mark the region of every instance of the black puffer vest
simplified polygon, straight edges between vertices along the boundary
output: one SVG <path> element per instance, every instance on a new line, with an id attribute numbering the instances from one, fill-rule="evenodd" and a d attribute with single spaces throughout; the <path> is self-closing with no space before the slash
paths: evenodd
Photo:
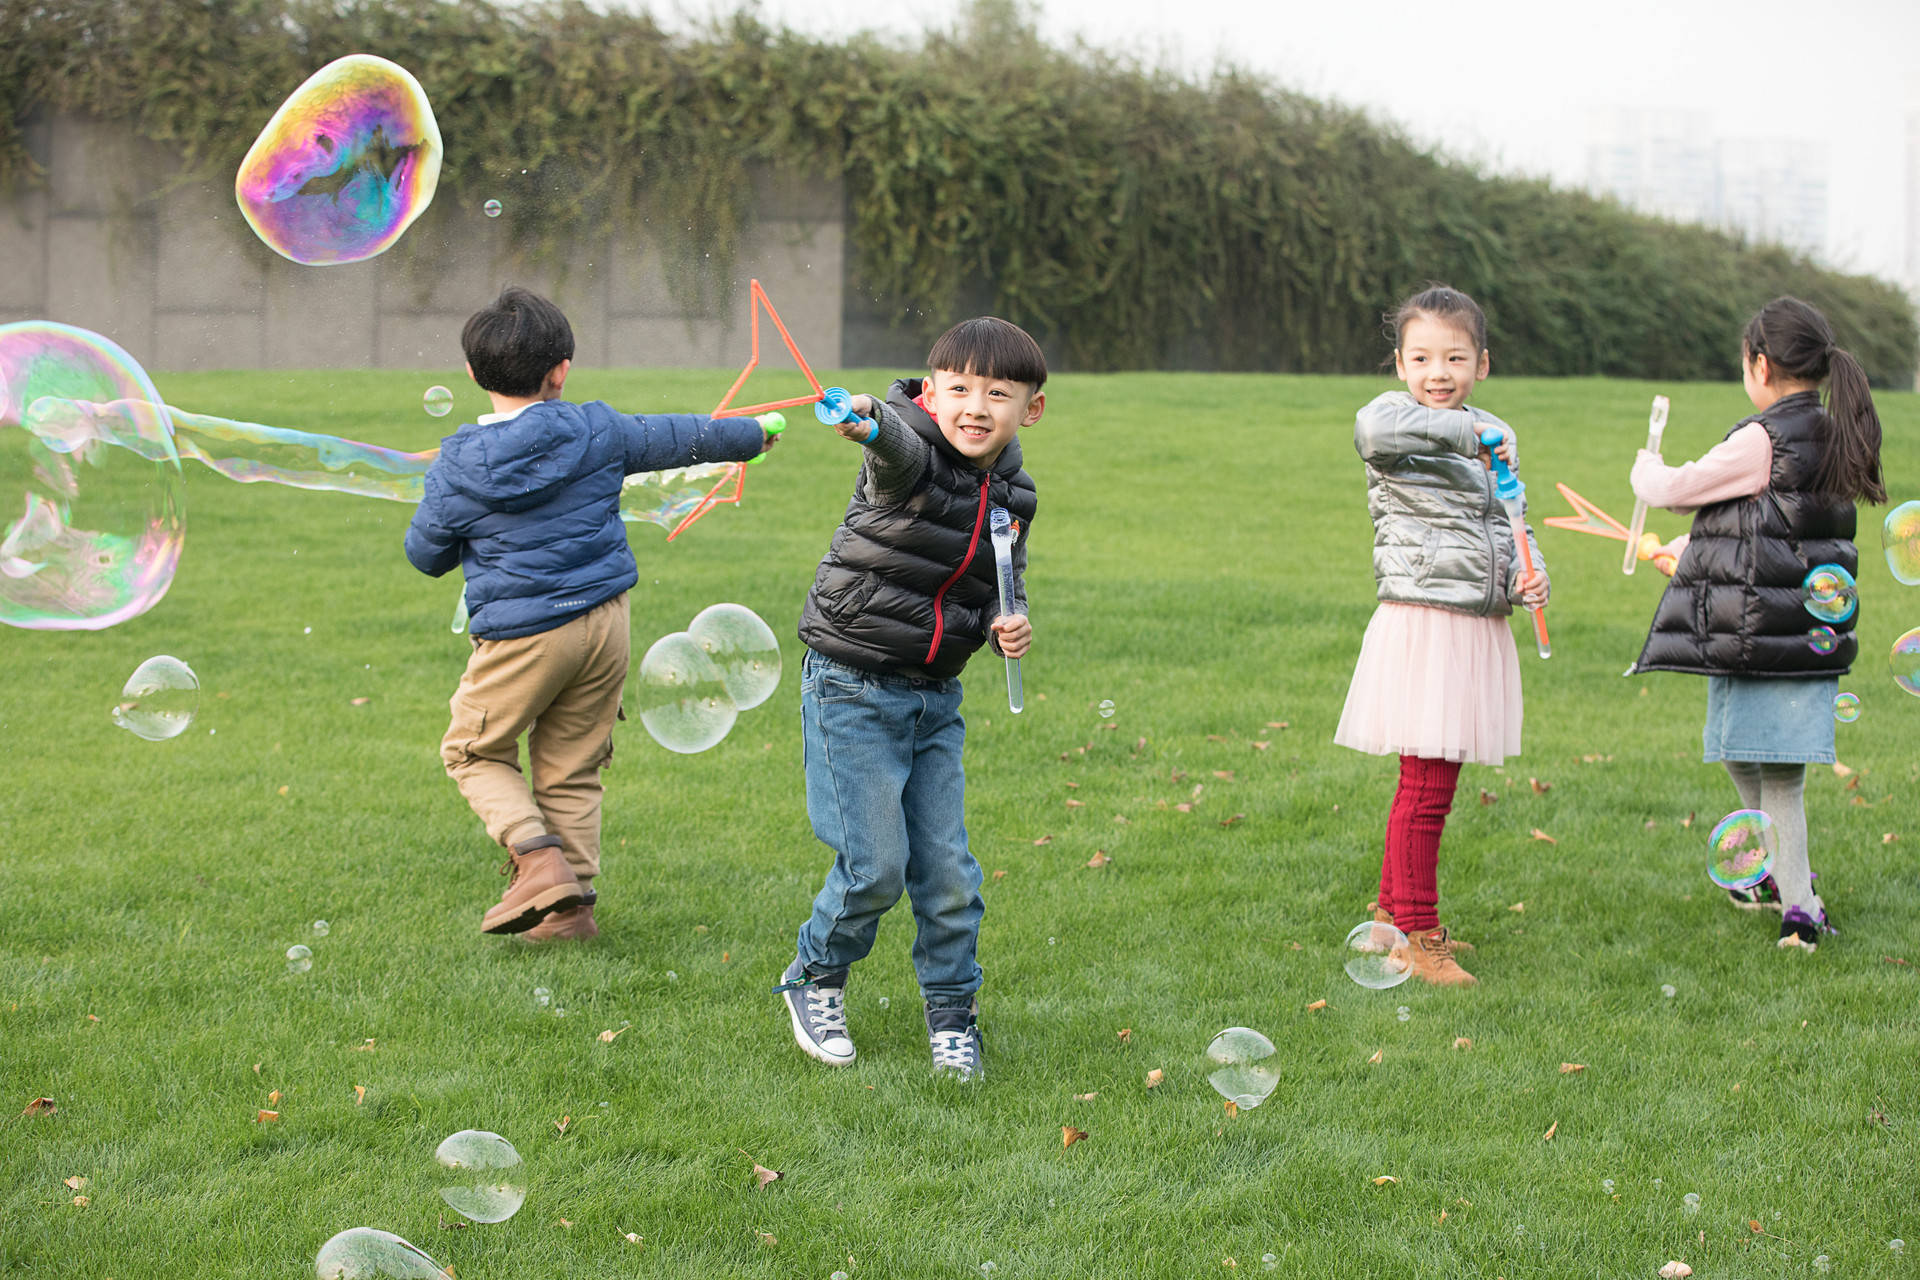
<path id="1" fill-rule="evenodd" d="M 1661 600 L 1636 671 L 1661 670 L 1710 675 L 1800 678 L 1846 673 L 1856 653 L 1858 614 L 1843 623 L 1824 623 L 1803 608 L 1802 585 L 1812 567 L 1832 563 L 1856 572 L 1855 505 L 1811 491 L 1828 425 L 1815 391 L 1788 395 L 1734 429 L 1758 421 L 1771 437 L 1772 465 L 1769 487 L 1756 495 L 1713 504 L 1696 512 L 1690 541 Z M 1817 654 L 1809 645 L 1809 631 L 1830 624 L 1840 641 L 1831 653 Z"/>
<path id="2" fill-rule="evenodd" d="M 801 612 L 798 637 L 812 649 L 835 661 L 873 672 L 942 679 L 959 674 L 970 656 L 986 642 L 989 622 L 998 612 L 997 572 L 988 529 L 988 510 L 1005 506 L 1020 524 L 1019 543 L 1024 545 L 1037 504 L 1033 480 L 1022 470 L 1019 440 L 1010 441 L 989 471 L 982 471 L 950 447 L 931 417 L 914 400 L 923 387 L 920 378 L 895 381 L 887 403 L 932 449 L 926 472 L 906 499 L 885 506 L 869 501 L 868 474 L 863 465 L 843 522 L 836 531 Z"/>

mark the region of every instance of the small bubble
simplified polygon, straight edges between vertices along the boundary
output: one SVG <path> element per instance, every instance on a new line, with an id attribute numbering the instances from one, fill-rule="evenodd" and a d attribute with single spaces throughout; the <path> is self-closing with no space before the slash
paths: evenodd
<path id="1" fill-rule="evenodd" d="M 552 999 L 552 994 L 549 988 L 537 987 L 532 990 L 532 996 L 536 1006 L 544 1008 L 550 1006 Z"/>
<path id="2" fill-rule="evenodd" d="M 1410 1009 L 1406 1006 L 1399 1006 L 1396 1010 L 1396 1016 L 1399 1021 L 1404 1023 L 1410 1021 Z"/>
<path id="3" fill-rule="evenodd" d="M 1860 714 L 1860 700 L 1857 694 L 1844 691 L 1837 694 L 1833 700 L 1833 718 L 1840 723 L 1851 723 L 1857 720 Z"/>
<path id="4" fill-rule="evenodd" d="M 423 394 L 423 408 L 428 415 L 437 418 L 446 416 L 453 409 L 453 394 L 445 385 L 432 385 Z"/>
<path id="5" fill-rule="evenodd" d="M 1671 984 L 1663 984 L 1661 988 L 1661 993 L 1664 998 L 1671 999 L 1675 997 L 1677 993 L 1676 987 Z"/>
<path id="6" fill-rule="evenodd" d="M 990 1275 L 996 1268 L 996 1264 L 991 1260 L 985 1260 L 979 1266 L 980 1272 L 984 1275 Z"/>
<path id="7" fill-rule="evenodd" d="M 1814 1269 L 1819 1272 L 1826 1273 L 1831 1270 L 1831 1260 L 1828 1255 L 1822 1254 L 1815 1257 L 1812 1263 Z"/>
<path id="8" fill-rule="evenodd" d="M 1600 1184 L 1604 1194 L 1611 1195 L 1615 1192 L 1616 1184 L 1612 1178 L 1602 1179 Z"/>
<path id="9" fill-rule="evenodd" d="M 312 628 L 310 625 L 303 628 L 303 634 L 310 635 L 312 634 Z"/>
<path id="10" fill-rule="evenodd" d="M 890 998 L 882 995 L 878 1000 L 878 1004 L 881 1009 L 886 1009 L 890 1007 Z"/>
<path id="11" fill-rule="evenodd" d="M 1890 1251 L 1896 1254 L 1903 1254 L 1905 1246 L 1904 1240 L 1900 1238 L 1895 1238 L 1890 1240 L 1888 1246 Z"/>
<path id="12" fill-rule="evenodd" d="M 1057 938 L 1049 936 L 1048 941 L 1048 945 L 1051 946 L 1057 945 Z"/>
<path id="13" fill-rule="evenodd" d="M 1276 1269 L 1278 1260 L 1277 1255 L 1271 1252 L 1262 1254 L 1261 1261 L 1264 1270 L 1271 1271 Z"/>
<path id="14" fill-rule="evenodd" d="M 678 982 L 678 973 L 670 970 L 666 972 L 666 979 L 670 982 Z"/>
<path id="15" fill-rule="evenodd" d="M 1663 1179 L 1657 1177 L 1652 1180 L 1652 1186 L 1655 1188 L 1659 1188 L 1663 1186 Z"/>
<path id="16" fill-rule="evenodd" d="M 849 1280 L 848 1272 L 837 1270 L 830 1274 L 829 1280 Z"/>
<path id="17" fill-rule="evenodd" d="M 568 1012 L 565 1007 L 555 1006 L 553 1010 L 553 1015 L 557 1018 L 562 1018 L 566 1017 Z"/>
<path id="18" fill-rule="evenodd" d="M 1098 705 L 1099 714 L 1104 718 L 1111 718 L 1115 713 L 1115 703 L 1110 699 L 1100 701 Z"/>
<path id="19" fill-rule="evenodd" d="M 500 201 L 496 199 L 490 199 L 483 203 L 483 213 L 489 218 L 498 218 L 504 209 Z"/>
<path id="20" fill-rule="evenodd" d="M 1699 1194 L 1690 1192 L 1683 1197 L 1684 1211 L 1690 1216 L 1698 1213 L 1701 1205 L 1701 1200 Z"/>
<path id="21" fill-rule="evenodd" d="M 312 968 L 312 950 L 303 944 L 296 944 L 286 950 L 285 956 L 287 968 L 290 973 L 305 973 Z"/>
<path id="22" fill-rule="evenodd" d="M 329 935 L 330 931 L 330 925 L 328 921 L 321 919 L 313 922 L 312 931 L 316 937 L 325 937 Z"/>
<path id="23" fill-rule="evenodd" d="M 596 1105 L 601 1109 L 607 1109 L 610 1105 L 608 1101 L 601 1101 Z"/>

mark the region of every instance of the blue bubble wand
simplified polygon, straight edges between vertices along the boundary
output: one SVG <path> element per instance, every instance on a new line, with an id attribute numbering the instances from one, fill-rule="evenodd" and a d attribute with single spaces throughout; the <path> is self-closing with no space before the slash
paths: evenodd
<path id="1" fill-rule="evenodd" d="M 990 511 L 990 532 L 998 573 L 998 591 L 1001 616 L 1014 614 L 1015 588 L 1012 555 L 1017 530 L 1007 509 L 996 507 Z M 1009 711 L 1017 714 L 1023 711 L 1023 691 L 1019 659 L 1007 655 L 1006 662 Z"/>
<path id="2" fill-rule="evenodd" d="M 1503 440 L 1503 433 L 1497 428 L 1489 427 L 1481 433 L 1480 439 L 1489 449 L 1496 486 L 1496 494 L 1509 518 L 1524 576 L 1532 576 L 1534 566 L 1524 518 L 1524 487 L 1506 461 L 1493 449 Z M 1551 650 L 1543 607 L 1531 610 L 1539 655 L 1543 660 L 1551 657 Z"/>

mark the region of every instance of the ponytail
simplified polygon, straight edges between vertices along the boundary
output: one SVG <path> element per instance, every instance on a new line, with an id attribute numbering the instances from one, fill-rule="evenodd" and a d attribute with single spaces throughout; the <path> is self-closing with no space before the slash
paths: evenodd
<path id="1" fill-rule="evenodd" d="M 1886 502 L 1879 457 L 1883 434 L 1864 369 L 1850 353 L 1838 347 L 1830 324 L 1820 310 L 1797 298 L 1782 297 L 1765 304 L 1749 323 L 1743 336 L 1744 356 L 1749 363 L 1758 354 L 1767 356 L 1771 370 L 1796 381 L 1809 383 L 1830 382 L 1826 405 L 1828 428 L 1814 482 L 1815 490 L 1848 501 Z"/>

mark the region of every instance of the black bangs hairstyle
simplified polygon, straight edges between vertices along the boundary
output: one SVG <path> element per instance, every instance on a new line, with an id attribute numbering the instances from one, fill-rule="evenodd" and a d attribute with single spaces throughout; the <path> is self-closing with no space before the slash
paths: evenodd
<path id="1" fill-rule="evenodd" d="M 1395 350 L 1401 346 L 1406 325 L 1417 316 L 1424 316 L 1454 325 L 1466 332 L 1472 340 L 1476 351 L 1485 351 L 1487 347 L 1487 324 L 1484 314 L 1478 304 L 1466 294 L 1443 284 L 1431 283 L 1426 288 L 1410 297 L 1383 318 L 1390 329 Z"/>
<path id="2" fill-rule="evenodd" d="M 509 286 L 490 304 L 470 316 L 461 334 L 462 348 L 477 384 L 484 390 L 508 396 L 525 397 L 538 394 L 549 371 L 562 362 L 573 358 L 575 346 L 572 330 L 564 314 L 554 303 L 524 288 Z"/>
<path id="3" fill-rule="evenodd" d="M 1827 402 L 1828 430 L 1814 482 L 1815 490 L 1836 497 L 1879 504 L 1887 501 L 1879 460 L 1883 433 L 1864 370 L 1853 355 L 1836 345 L 1834 332 L 1825 316 L 1813 305 L 1785 295 L 1764 305 L 1749 323 L 1743 335 L 1743 363 L 1751 365 L 1755 356 L 1766 355 L 1772 376 L 1816 384 L 1829 381 Z"/>
<path id="4" fill-rule="evenodd" d="M 956 324 L 937 339 L 928 355 L 928 369 L 972 374 L 977 377 L 1026 383 L 1037 393 L 1047 378 L 1047 364 L 1038 343 L 1023 329 L 998 317 L 982 316 Z"/>

